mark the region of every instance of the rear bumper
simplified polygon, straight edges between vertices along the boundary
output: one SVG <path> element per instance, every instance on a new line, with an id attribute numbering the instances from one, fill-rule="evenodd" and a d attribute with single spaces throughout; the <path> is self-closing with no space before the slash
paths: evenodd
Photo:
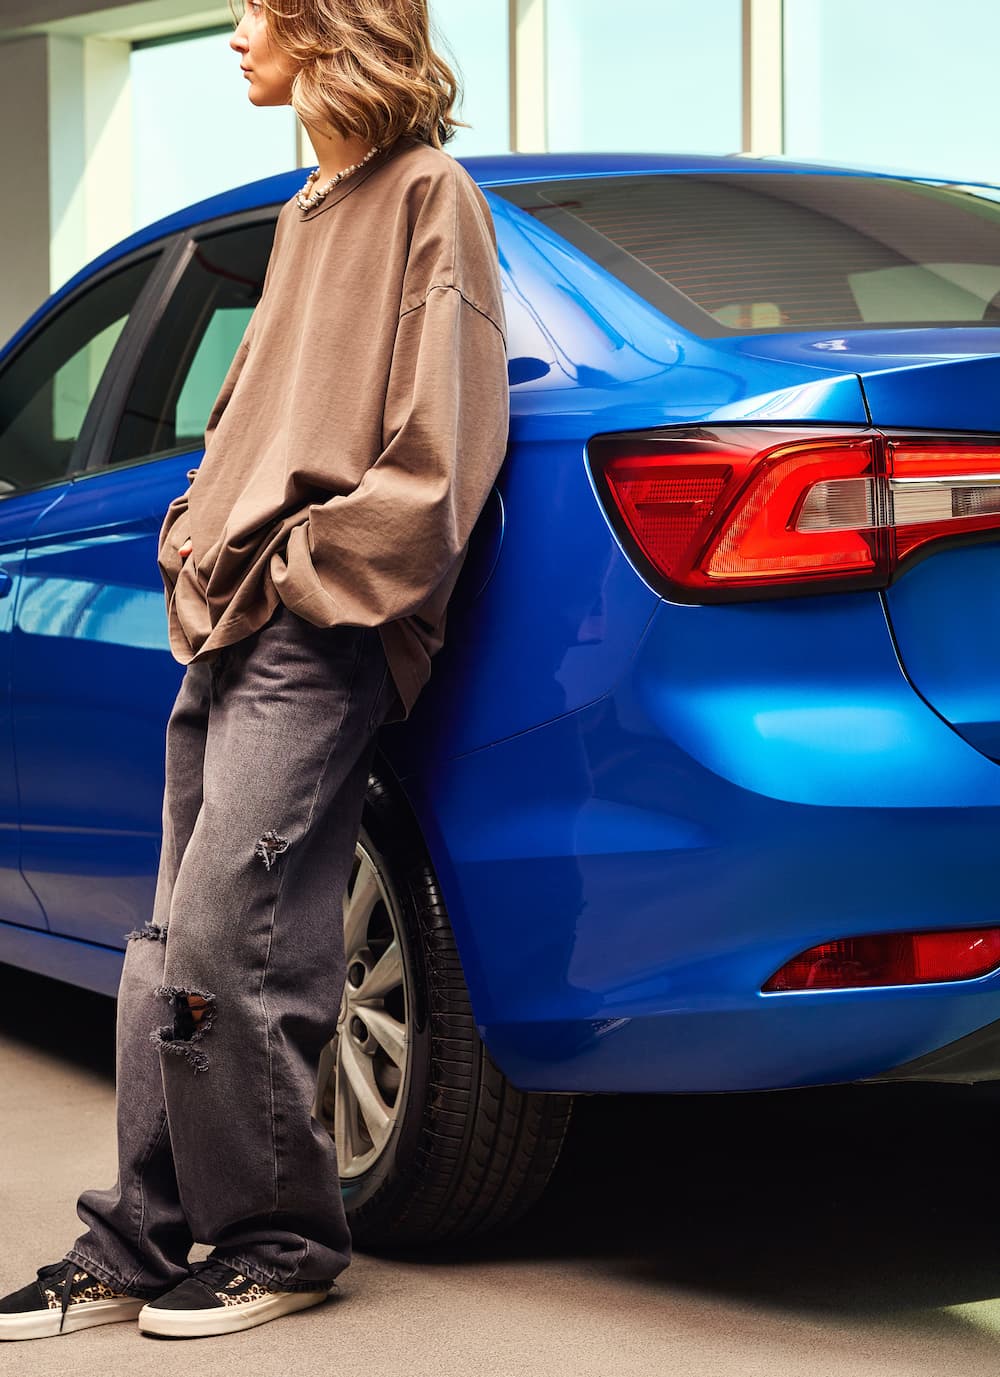
<path id="1" fill-rule="evenodd" d="M 870 1082 L 895 1081 L 930 1081 L 969 1084 L 985 1081 L 1000 1080 L 1000 1019 L 940 1048 L 874 1076 L 864 1078 Z"/>
<path id="2" fill-rule="evenodd" d="M 699 1009 L 680 1008 L 655 1014 L 545 1023 L 528 1021 L 482 1025 L 479 1030 L 495 1061 L 519 1089 L 599 1093 L 668 1093 L 733 1092 L 889 1080 L 930 1080 L 966 1083 L 1000 1078 L 1000 989 L 991 977 L 991 988 L 957 993 L 955 986 L 924 987 L 921 991 L 865 991 L 871 998 L 863 1002 L 847 991 L 828 997 L 778 997 L 782 1005 L 754 1005 L 741 1009 L 712 1008 L 707 999 Z M 995 1021 L 968 1033 L 969 1024 L 992 1017 Z M 913 1048 L 933 1049 L 912 1057 Z"/>
<path id="3" fill-rule="evenodd" d="M 654 621 L 626 681 L 602 701 L 526 734 L 438 765 L 413 797 L 444 888 L 480 1033 L 501 1069 L 522 1089 L 573 1092 L 715 1092 L 794 1087 L 946 1072 L 924 1060 L 1000 1021 L 1000 974 L 937 985 L 762 995 L 761 986 L 785 961 L 815 943 L 863 933 L 987 925 L 1000 923 L 1000 769 L 961 739 L 914 694 L 899 669 L 876 596 L 729 608 L 667 608 Z M 969 1078 L 959 1057 L 954 1079 Z"/>

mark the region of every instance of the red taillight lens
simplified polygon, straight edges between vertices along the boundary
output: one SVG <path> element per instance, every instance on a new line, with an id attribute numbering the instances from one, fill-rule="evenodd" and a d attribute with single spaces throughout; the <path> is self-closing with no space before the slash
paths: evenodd
<path id="1" fill-rule="evenodd" d="M 875 444 L 872 439 L 844 440 L 829 439 L 781 446 L 759 459 L 748 484 L 738 497 L 727 521 L 701 557 L 701 565 L 709 580 L 755 583 L 785 579 L 836 577 L 873 574 L 878 567 L 877 526 L 874 517 L 876 466 Z M 847 509 L 853 511 L 850 525 L 839 519 L 820 521 L 807 510 L 810 495 L 828 493 L 846 495 Z"/>
<path id="2" fill-rule="evenodd" d="M 711 452 L 690 457 L 690 462 L 664 463 L 660 457 L 635 456 L 612 459 L 605 472 L 613 499 L 629 531 L 654 564 L 669 577 L 689 577 L 691 570 L 691 552 L 699 548 L 714 526 L 720 497 L 732 484 L 734 467 L 721 462 Z"/>
<path id="3" fill-rule="evenodd" d="M 886 586 L 903 560 L 931 542 L 1000 529 L 1000 440 L 890 435 L 871 430 L 852 433 L 715 427 L 596 438 L 588 447 L 594 474 L 608 513 L 626 543 L 654 573 L 671 583 L 671 593 L 696 601 L 800 591 Z"/>
<path id="4" fill-rule="evenodd" d="M 761 987 L 764 993 L 803 990 L 837 989 L 963 980 L 980 977 L 1000 967 L 1000 928 L 901 934 L 884 934 L 843 939 L 812 947 L 785 964 Z"/>

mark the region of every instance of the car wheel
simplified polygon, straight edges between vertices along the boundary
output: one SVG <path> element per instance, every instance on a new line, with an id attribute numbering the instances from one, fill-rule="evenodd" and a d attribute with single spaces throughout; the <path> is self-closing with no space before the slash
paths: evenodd
<path id="1" fill-rule="evenodd" d="M 345 1208 L 355 1245 L 367 1250 L 457 1240 L 508 1228 L 539 1199 L 556 1163 L 570 1119 L 573 1096 L 518 1091 L 499 1070 L 478 1035 L 454 937 L 429 856 L 406 803 L 383 779 L 371 776 L 350 884 L 344 899 L 346 978 L 337 1031 L 321 1060 L 314 1113 L 335 1138 Z"/>

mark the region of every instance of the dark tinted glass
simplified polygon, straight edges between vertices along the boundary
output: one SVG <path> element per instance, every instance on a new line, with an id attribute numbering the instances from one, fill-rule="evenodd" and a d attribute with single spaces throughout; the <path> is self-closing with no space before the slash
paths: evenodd
<path id="1" fill-rule="evenodd" d="M 970 190 L 854 176 L 740 173 L 723 175 L 630 175 L 490 188 L 562 235 L 684 327 L 703 335 L 933 323 L 1000 325 L 1000 204 Z"/>
<path id="2" fill-rule="evenodd" d="M 274 233 L 274 222 L 235 229 L 201 240 L 141 362 L 117 434 L 110 462 L 121 463 L 201 448 L 207 419 L 261 293 Z"/>
<path id="3" fill-rule="evenodd" d="M 40 485 L 65 476 L 86 415 L 112 351 L 134 305 L 158 258 L 155 254 L 99 282 L 62 308 L 13 358 L 0 375 L 0 493 Z"/>

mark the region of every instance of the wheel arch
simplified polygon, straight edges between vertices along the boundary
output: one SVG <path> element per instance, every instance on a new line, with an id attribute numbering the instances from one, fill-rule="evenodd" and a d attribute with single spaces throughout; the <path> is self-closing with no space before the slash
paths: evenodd
<path id="1" fill-rule="evenodd" d="M 387 751 L 379 742 L 370 775 L 392 792 L 397 802 L 403 806 L 415 832 L 421 837 L 447 910 L 475 1021 L 481 1034 L 491 1013 L 484 1005 L 484 992 L 490 988 L 473 922 L 465 904 L 445 835 L 433 806 L 433 775 L 403 775 L 393 762 L 391 750 Z"/>

